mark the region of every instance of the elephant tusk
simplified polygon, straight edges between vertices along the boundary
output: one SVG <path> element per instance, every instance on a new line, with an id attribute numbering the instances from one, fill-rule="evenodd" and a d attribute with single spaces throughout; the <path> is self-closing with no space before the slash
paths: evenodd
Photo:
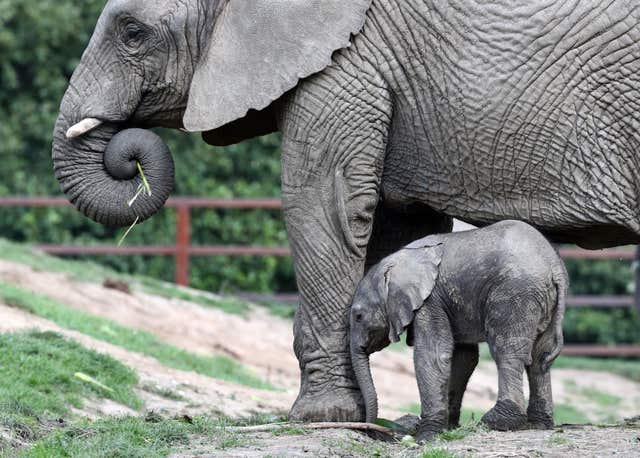
<path id="1" fill-rule="evenodd" d="M 86 118 L 81 121 L 68 129 L 65 136 L 69 139 L 77 138 L 85 134 L 99 126 L 103 123 L 101 120 L 94 118 Z"/>

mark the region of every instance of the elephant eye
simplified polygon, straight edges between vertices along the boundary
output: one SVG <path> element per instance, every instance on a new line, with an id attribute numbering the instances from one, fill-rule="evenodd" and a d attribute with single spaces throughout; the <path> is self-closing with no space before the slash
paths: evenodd
<path id="1" fill-rule="evenodd" d="M 355 316 L 355 321 L 357 322 L 361 322 L 363 318 L 363 317 L 362 313 L 357 313 Z"/>
<path id="2" fill-rule="evenodd" d="M 122 34 L 124 42 L 129 46 L 133 46 L 138 45 L 142 38 L 145 33 L 145 29 L 138 23 L 134 21 L 129 21 L 124 25 Z"/>

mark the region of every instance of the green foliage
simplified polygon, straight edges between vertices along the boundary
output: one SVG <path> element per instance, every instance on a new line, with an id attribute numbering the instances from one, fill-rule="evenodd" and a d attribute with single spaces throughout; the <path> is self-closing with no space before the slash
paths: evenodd
<path id="1" fill-rule="evenodd" d="M 595 343 L 611 345 L 618 343 L 640 344 L 640 313 L 634 308 L 598 309 L 569 308 L 565 316 L 564 326 L 565 341 L 571 343 Z"/>
<path id="2" fill-rule="evenodd" d="M 45 296 L 35 294 L 18 287 L 0 282 L 0 299 L 7 304 L 16 307 L 50 320 L 63 327 L 75 330 L 104 341 L 130 350 L 151 356 L 167 366 L 177 369 L 195 372 L 212 377 L 262 389 L 273 389 L 271 385 L 259 379 L 239 363 L 225 356 L 208 356 L 191 353 L 163 342 L 149 333 L 124 327 L 112 321 L 74 309 L 59 303 Z"/>
<path id="3" fill-rule="evenodd" d="M 52 133 L 60 102 L 73 72 L 90 37 L 105 0 L 88 0 L 82 1 L 0 0 L 0 125 L 0 162 L 0 195 L 48 195 L 61 193 L 52 172 L 51 157 Z M 174 194 L 219 197 L 248 197 L 279 196 L 280 171 L 279 138 L 276 134 L 227 148 L 213 148 L 205 144 L 198 135 L 158 130 L 173 152 L 176 165 L 176 186 Z M 0 209 L 0 235 L 14 240 L 47 243 L 116 244 L 124 231 L 107 228 L 92 222 L 72 209 Z M 294 289 L 293 272 L 290 261 L 284 258 L 234 258 L 218 257 L 195 259 L 191 268 L 192 286 L 213 291 L 247 290 L 264 291 Z M 193 239 L 198 244 L 253 244 L 276 245 L 287 244 L 282 219 L 277 211 L 225 211 L 197 210 L 193 216 Z M 173 261 L 167 257 L 122 257 L 104 256 L 97 259 L 121 272 L 136 273 L 173 281 Z M 163 210 L 153 219 L 135 228 L 126 240 L 126 244 L 171 244 L 175 237 L 175 217 L 172 210 Z"/>
<path id="4" fill-rule="evenodd" d="M 564 325 L 565 341 L 569 343 L 596 343 L 605 344 L 628 343 L 640 343 L 640 314 L 637 310 L 628 308 L 614 309 L 582 308 L 569 308 L 565 316 Z M 633 266 L 630 262 L 622 260 L 567 260 L 566 264 L 570 279 L 570 293 L 577 295 L 623 295 L 632 294 L 634 289 L 634 273 Z"/>

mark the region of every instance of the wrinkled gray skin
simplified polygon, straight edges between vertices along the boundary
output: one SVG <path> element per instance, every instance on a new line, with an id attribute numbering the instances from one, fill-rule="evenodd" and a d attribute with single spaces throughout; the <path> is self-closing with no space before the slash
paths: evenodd
<path id="1" fill-rule="evenodd" d="M 357 288 L 350 314 L 350 343 L 352 362 L 366 404 L 366 420 L 373 423 L 377 417 L 377 398 L 369 366 L 369 355 L 398 340 L 403 331 L 408 328 L 408 345 L 414 345 L 415 370 L 421 399 L 422 414 L 418 429 L 418 440 L 429 439 L 446 428 L 458 426 L 462 398 L 468 381 L 478 361 L 478 343 L 486 341 L 498 367 L 499 383 L 497 403 L 481 420 L 491 428 L 501 430 L 519 429 L 529 422 L 533 427 L 553 427 L 552 397 L 549 367 L 563 346 L 562 325 L 568 281 L 564 264 L 547 240 L 531 226 L 517 221 L 505 221 L 484 228 L 461 233 L 427 236 L 385 258 L 367 273 Z M 526 414 L 522 384 L 525 367 L 529 378 L 530 398 Z"/>
<path id="2" fill-rule="evenodd" d="M 123 226 L 157 212 L 172 185 L 166 173 L 147 172 L 154 196 L 138 200 L 130 210 L 125 204 L 140 184 L 138 175 L 119 175 L 104 164 L 103 153 L 115 133 L 127 128 L 159 126 L 201 131 L 207 143 L 228 144 L 279 129 L 283 133 L 282 172 L 284 211 L 302 301 L 295 322 L 294 348 L 301 367 L 301 391 L 290 415 L 297 420 L 356 420 L 364 418 L 362 400 L 351 368 L 347 337 L 348 306 L 364 268 L 420 236 L 450 230 L 452 216 L 481 225 L 509 218 L 527 221 L 557 241 L 573 241 L 592 248 L 638 242 L 640 232 L 638 174 L 640 60 L 640 16 L 635 1 L 507 0 L 489 3 L 470 0 L 278 0 L 110 0 L 64 97 L 54 135 L 53 156 L 55 173 L 69 199 L 88 216 L 107 225 Z M 74 140 L 65 139 L 66 128 L 89 116 L 106 122 L 100 127 Z M 125 163 L 149 156 L 139 149 L 122 156 Z"/>

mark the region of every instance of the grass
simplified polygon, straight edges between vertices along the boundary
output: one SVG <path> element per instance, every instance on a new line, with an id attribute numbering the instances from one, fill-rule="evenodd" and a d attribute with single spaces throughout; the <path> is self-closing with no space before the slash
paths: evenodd
<path id="1" fill-rule="evenodd" d="M 566 445 L 569 443 L 569 439 L 566 437 L 562 435 L 562 430 L 558 430 L 560 431 L 555 431 L 546 441 L 547 444 L 551 446 L 561 446 Z"/>
<path id="2" fill-rule="evenodd" d="M 431 446 L 426 448 L 423 452 L 421 456 L 423 458 L 456 458 L 456 455 L 444 449 L 436 447 Z"/>
<path id="3" fill-rule="evenodd" d="M 36 442 L 32 448 L 22 451 L 18 456 L 26 458 L 63 457 L 81 457 L 85 458 L 100 457 L 155 457 L 164 457 L 174 452 L 176 448 L 187 446 L 194 437 L 203 436 L 214 439 L 217 450 L 243 445 L 242 439 L 224 432 L 224 420 L 213 420 L 205 417 L 187 418 L 162 418 L 151 414 L 145 418 L 131 417 L 106 418 L 91 422 L 83 421 L 73 426 L 61 429 Z"/>
<path id="4" fill-rule="evenodd" d="M 0 410 L 0 429 L 9 433 L 11 440 L 0 444 L 0 456 L 11 449 L 11 445 L 29 443 L 64 425 L 62 418 L 70 415 L 70 407 L 81 409 L 86 398 L 108 398 L 135 409 L 139 409 L 144 405 L 133 391 L 137 381 L 137 374 L 111 357 L 88 349 L 53 332 L 28 331 L 20 333 L 0 334 Z M 73 375 L 79 372 L 88 375 L 106 387 L 86 382 Z"/>
<path id="5" fill-rule="evenodd" d="M 284 304 L 267 300 L 263 300 L 256 302 L 261 306 L 267 309 L 272 315 L 287 319 L 293 319 L 295 316 L 297 306 L 290 304 Z"/>
<path id="6" fill-rule="evenodd" d="M 636 359 L 614 359 L 579 357 L 574 357 L 560 356 L 553 364 L 552 368 L 566 368 L 586 370 L 610 372 L 640 383 L 640 360 Z"/>
<path id="7" fill-rule="evenodd" d="M 461 440 L 465 438 L 471 434 L 477 432 L 478 428 L 477 423 L 462 423 L 462 426 L 458 427 L 458 428 L 442 432 L 443 433 L 438 434 L 438 438 L 442 441 L 448 442 L 453 441 Z"/>
<path id="8" fill-rule="evenodd" d="M 292 436 L 299 435 L 304 435 L 309 433 L 309 429 L 306 428 L 302 425 L 292 425 L 285 428 L 275 430 L 271 433 L 275 436 L 292 435 Z"/>
<path id="9" fill-rule="evenodd" d="M 610 372 L 640 383 L 640 359 L 636 358 L 602 358 L 588 357 L 560 356 L 554 362 L 552 368 L 562 368 L 586 370 Z M 480 361 L 492 361 L 489 349 L 486 343 L 480 343 Z"/>
<path id="10" fill-rule="evenodd" d="M 479 422 L 481 418 L 484 414 L 484 410 L 468 408 L 463 407 L 461 410 L 460 420 L 460 424 L 464 427 L 470 425 L 474 425 Z M 415 415 L 421 415 L 421 407 L 419 403 L 414 403 L 409 405 L 402 408 L 402 410 Z"/>
<path id="11" fill-rule="evenodd" d="M 165 365 L 176 369 L 196 372 L 208 376 L 256 388 L 267 389 L 275 389 L 272 385 L 258 378 L 237 362 L 225 356 L 206 356 L 191 353 L 161 341 L 149 333 L 124 327 L 110 320 L 83 312 L 61 304 L 48 297 L 36 294 L 15 286 L 0 282 L 0 298 L 8 305 L 19 308 L 52 321 L 62 327 L 75 330 L 106 342 L 153 357 Z"/>
<path id="12" fill-rule="evenodd" d="M 93 262 L 76 260 L 67 260 L 48 255 L 44 253 L 34 249 L 28 245 L 13 243 L 5 239 L 0 239 L 0 257 L 3 259 L 27 265 L 37 271 L 47 271 L 67 274 L 75 280 L 90 282 L 102 282 L 107 278 L 115 278 L 121 280 L 126 281 L 130 278 L 115 271 Z"/>
<path id="13" fill-rule="evenodd" d="M 142 407 L 142 401 L 131 391 L 137 382 L 137 376 L 133 371 L 111 357 L 85 348 L 52 332 L 31 331 L 26 333 L 0 334 L 0 367 L 2 374 L 0 378 L 0 398 L 5 404 L 18 402 L 37 415 L 45 414 L 62 415 L 67 414 L 67 404 L 81 409 L 83 398 L 100 396 L 109 398 L 136 409 Z M 85 373 L 108 388 L 103 388 L 96 384 L 86 382 L 73 374 Z"/>
<path id="14" fill-rule="evenodd" d="M 570 405 L 562 404 L 554 404 L 554 421 L 557 425 L 564 424 L 581 424 L 590 423 L 589 418 L 582 412 L 574 407 Z"/>
<path id="15" fill-rule="evenodd" d="M 181 395 L 177 392 L 169 388 L 163 387 L 157 386 L 159 385 L 151 384 L 148 383 L 142 386 L 142 388 L 145 391 L 149 393 L 155 394 L 165 399 L 177 401 L 185 401 L 186 399 Z"/>
<path id="16" fill-rule="evenodd" d="M 109 268 L 93 262 L 58 258 L 44 253 L 34 249 L 28 245 L 19 244 L 0 238 L 0 258 L 27 265 L 37 271 L 47 271 L 68 274 L 73 280 L 96 283 L 102 283 L 107 279 L 116 279 L 128 283 L 132 283 L 132 289 L 137 290 L 167 298 L 188 301 L 202 306 L 216 308 L 228 313 L 245 316 L 251 310 L 252 304 L 232 296 L 218 297 L 204 291 L 200 293 L 183 288 L 154 278 L 121 274 Z M 274 315 L 291 319 L 295 313 L 295 307 L 271 302 L 267 302 L 262 305 Z"/>
<path id="17" fill-rule="evenodd" d="M 92 421 L 85 419 L 71 425 L 62 426 L 39 438 L 31 446 L 20 451 L 17 456 L 25 458 L 73 457 L 94 458 L 103 457 L 124 458 L 135 457 L 146 458 L 165 457 L 181 449 L 191 450 L 194 442 L 202 442 L 219 451 L 252 444 L 252 439 L 248 436 L 227 431 L 226 426 L 243 426 L 269 422 L 274 418 L 265 416 L 253 417 L 248 419 L 232 420 L 226 417 L 214 418 L 206 416 L 171 418 L 149 412 L 145 417 L 110 417 Z"/>
<path id="18" fill-rule="evenodd" d="M 614 407 L 620 404 L 622 398 L 599 390 L 594 388 L 585 388 L 580 391 L 584 396 L 592 400 L 596 403 L 602 406 L 607 407 Z"/>
<path id="19" fill-rule="evenodd" d="M 145 292 L 167 298 L 181 300 L 190 302 L 205 306 L 219 309 L 227 313 L 245 316 L 252 309 L 250 304 L 237 298 L 231 297 L 225 297 L 217 298 L 205 292 L 200 293 L 196 293 L 169 283 L 163 282 L 155 279 L 144 277 L 137 280 L 143 285 Z"/>
<path id="20" fill-rule="evenodd" d="M 443 432 L 438 437 L 444 441 L 460 440 L 475 431 L 475 427 L 484 413 L 482 410 L 476 409 L 462 408 L 460 420 L 461 427 L 453 430 Z M 554 404 L 554 420 L 556 424 L 579 424 L 590 423 L 589 419 L 584 413 L 572 406 L 564 404 Z M 420 405 L 416 403 L 408 406 L 402 409 L 416 415 L 420 415 Z M 602 399 L 606 399 L 607 402 L 612 402 L 611 396 L 606 393 L 598 392 Z"/>

